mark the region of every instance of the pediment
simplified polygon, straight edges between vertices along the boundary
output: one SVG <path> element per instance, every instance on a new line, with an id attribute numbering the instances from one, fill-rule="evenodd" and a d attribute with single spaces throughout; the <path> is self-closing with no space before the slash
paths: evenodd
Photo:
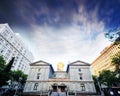
<path id="1" fill-rule="evenodd" d="M 30 66 L 49 66 L 50 64 L 41 60 L 30 64 Z"/>
<path id="2" fill-rule="evenodd" d="M 79 60 L 74 62 L 73 62 L 68 65 L 72 66 L 90 66 L 90 64 Z"/>

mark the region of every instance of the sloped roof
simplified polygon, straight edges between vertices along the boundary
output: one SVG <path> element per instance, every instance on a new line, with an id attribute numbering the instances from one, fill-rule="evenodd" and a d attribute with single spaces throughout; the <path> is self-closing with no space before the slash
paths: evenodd
<path id="1" fill-rule="evenodd" d="M 54 73 L 54 70 L 51 64 L 41 60 L 30 64 L 30 66 L 50 66 L 50 67 Z"/>
<path id="2" fill-rule="evenodd" d="M 76 61 L 71 63 L 69 64 L 68 64 L 66 72 L 68 72 L 69 68 L 69 66 L 90 66 L 90 64 L 79 60 Z"/>
<path id="3" fill-rule="evenodd" d="M 90 64 L 79 60 L 76 61 L 69 64 L 67 65 L 72 66 L 78 66 L 76 65 L 83 66 L 90 66 Z"/>
<path id="4" fill-rule="evenodd" d="M 66 71 L 68 72 L 69 68 L 69 66 L 90 66 L 90 64 L 79 60 L 76 61 L 68 64 L 67 67 Z M 53 72 L 54 70 L 51 64 L 41 60 L 30 64 L 30 66 L 50 66 L 52 68 Z"/>
<path id="5" fill-rule="evenodd" d="M 41 60 L 30 64 L 30 66 L 50 66 L 51 64 Z"/>

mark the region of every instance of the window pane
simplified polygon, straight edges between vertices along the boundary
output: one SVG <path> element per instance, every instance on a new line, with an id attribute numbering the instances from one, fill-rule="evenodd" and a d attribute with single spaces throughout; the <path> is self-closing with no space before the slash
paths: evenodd
<path id="1" fill-rule="evenodd" d="M 80 76 L 80 80 L 84 79 L 82 77 L 82 73 L 80 73 L 79 76 Z"/>
<path id="2" fill-rule="evenodd" d="M 81 88 L 82 88 L 81 91 L 85 91 L 85 84 L 80 84 Z"/>
<path id="3" fill-rule="evenodd" d="M 39 83 L 35 83 L 34 88 L 32 89 L 37 90 L 38 84 Z"/>
<path id="4" fill-rule="evenodd" d="M 38 71 L 42 70 L 40 69 L 39 67 Z"/>
<path id="5" fill-rule="evenodd" d="M 81 69 L 79 67 L 78 71 L 81 72 Z"/>
<path id="6" fill-rule="evenodd" d="M 40 73 L 37 73 L 37 79 L 41 78 L 40 77 Z"/>

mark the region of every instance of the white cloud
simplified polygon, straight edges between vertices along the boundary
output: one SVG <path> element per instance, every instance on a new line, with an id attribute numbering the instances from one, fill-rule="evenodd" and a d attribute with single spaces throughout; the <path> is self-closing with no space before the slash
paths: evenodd
<path id="1" fill-rule="evenodd" d="M 79 29 L 77 25 L 69 28 L 64 28 L 59 30 L 48 28 L 50 27 L 36 27 L 35 29 L 35 33 L 33 35 L 34 43 L 36 52 L 35 56 L 36 60 L 45 60 L 47 62 L 52 63 L 56 70 L 56 64 L 60 61 L 61 61 L 66 64 L 68 64 L 68 60 L 70 62 L 72 62 L 79 59 L 79 60 L 83 60 L 83 61 L 91 63 L 98 55 L 109 43 L 105 37 L 104 39 L 104 33 L 99 33 L 95 38 L 93 41 L 90 37 L 94 34 L 91 34 L 91 36 L 88 36 L 80 30 Z"/>
<path id="2" fill-rule="evenodd" d="M 60 61 L 61 61 L 65 64 L 67 64 L 70 62 L 72 62 L 79 59 L 80 60 L 90 63 L 97 58 L 97 57 L 100 53 L 106 46 L 110 44 L 110 43 L 104 36 L 104 22 L 100 21 L 98 21 L 97 16 L 97 8 L 89 14 L 85 11 L 84 7 L 82 6 L 79 11 L 79 14 L 74 14 L 73 17 L 73 22 L 71 26 L 64 26 L 61 28 L 54 28 L 46 25 L 42 26 L 40 26 L 36 24 L 31 24 L 33 31 L 32 38 L 30 38 L 34 44 L 34 49 L 33 47 L 35 57 L 35 61 L 39 60 L 43 60 L 52 64 L 56 71 L 57 67 L 56 64 Z M 78 24 L 79 21 L 81 25 Z"/>

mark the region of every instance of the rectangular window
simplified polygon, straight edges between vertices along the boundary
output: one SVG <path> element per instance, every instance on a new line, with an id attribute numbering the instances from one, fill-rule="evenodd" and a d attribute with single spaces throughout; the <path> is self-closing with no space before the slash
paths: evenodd
<path id="1" fill-rule="evenodd" d="M 3 34 L 4 37 L 7 37 L 8 36 L 7 31 L 4 31 Z"/>
<path id="2" fill-rule="evenodd" d="M 85 84 L 80 84 L 81 88 L 82 88 L 81 91 L 85 91 Z"/>
<path id="3" fill-rule="evenodd" d="M 2 42 L 3 44 L 4 41 L 1 37 L 0 42 Z"/>
<path id="4" fill-rule="evenodd" d="M 37 73 L 37 79 L 41 78 L 40 77 L 40 73 Z"/>
<path id="5" fill-rule="evenodd" d="M 79 76 L 80 76 L 80 80 L 84 79 L 82 77 L 82 73 L 80 73 Z"/>
<path id="6" fill-rule="evenodd" d="M 40 69 L 39 67 L 38 71 L 42 70 Z"/>
<path id="7" fill-rule="evenodd" d="M 35 83 L 34 86 L 34 88 L 32 89 L 37 90 L 38 86 L 38 83 Z"/>
<path id="8" fill-rule="evenodd" d="M 3 51 L 5 50 L 1 50 L 1 53 L 5 52 Z"/>
<path id="9" fill-rule="evenodd" d="M 81 69 L 79 67 L 78 71 L 81 72 Z"/>
<path id="10" fill-rule="evenodd" d="M 8 50 L 8 53 L 11 53 L 11 50 Z"/>

